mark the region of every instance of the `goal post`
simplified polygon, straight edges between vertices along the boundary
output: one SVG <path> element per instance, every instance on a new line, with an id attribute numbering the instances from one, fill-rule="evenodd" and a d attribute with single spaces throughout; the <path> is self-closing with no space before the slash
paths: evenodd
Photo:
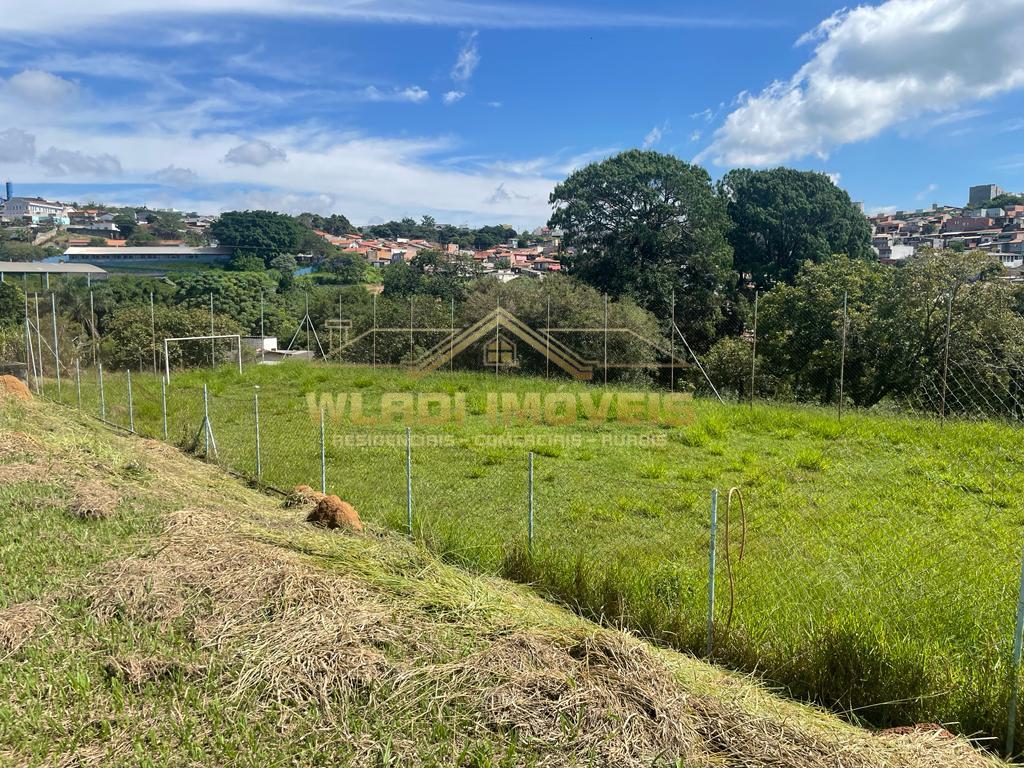
<path id="1" fill-rule="evenodd" d="M 170 384 L 170 362 L 169 347 L 171 342 L 198 341 L 209 341 L 213 343 L 220 339 L 233 339 L 236 341 L 238 373 L 242 373 L 242 352 L 241 335 L 237 334 L 226 334 L 222 335 L 210 335 L 179 337 L 169 337 L 164 339 L 165 381 Z"/>

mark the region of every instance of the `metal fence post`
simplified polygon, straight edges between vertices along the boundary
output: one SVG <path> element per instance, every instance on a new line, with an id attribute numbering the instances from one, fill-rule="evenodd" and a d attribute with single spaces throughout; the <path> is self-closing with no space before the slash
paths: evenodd
<path id="1" fill-rule="evenodd" d="M 106 419 L 105 394 L 102 363 L 98 363 L 98 372 L 100 396 L 100 411 L 101 419 L 105 421 Z"/>
<path id="2" fill-rule="evenodd" d="M 76 356 L 75 361 L 76 389 L 77 397 L 77 406 L 80 411 L 82 407 L 81 376 L 80 373 L 80 359 Z"/>
<path id="3" fill-rule="evenodd" d="M 31 323 L 29 313 L 29 307 L 28 294 L 25 292 L 25 330 L 26 352 L 26 364 L 34 380 L 35 384 L 36 393 L 39 394 L 39 377 L 36 365 L 36 357 L 34 353 L 31 332 Z"/>
<path id="4" fill-rule="evenodd" d="M 412 496 L 412 465 L 411 434 L 411 428 L 406 427 L 406 479 L 407 503 L 406 507 L 407 517 L 407 531 L 410 538 L 413 534 L 413 519 Z"/>
<path id="5" fill-rule="evenodd" d="M 255 433 L 255 453 L 256 475 L 257 480 L 261 482 L 262 476 L 261 447 L 260 434 L 260 427 L 259 406 L 258 393 L 259 387 L 257 384 L 254 388 L 254 411 Z"/>
<path id="6" fill-rule="evenodd" d="M 55 293 L 51 293 L 52 326 L 54 345 L 55 372 L 56 378 L 58 401 L 62 403 L 62 391 L 60 371 L 60 364 L 58 342 L 57 321 L 57 317 Z"/>
<path id="7" fill-rule="evenodd" d="M 93 361 L 94 365 L 98 363 L 98 335 L 96 318 L 94 300 L 94 293 L 91 289 L 89 292 L 90 316 L 90 337 Z"/>
<path id="8" fill-rule="evenodd" d="M 752 344 L 751 369 L 750 407 L 753 408 L 756 388 L 756 356 L 757 334 L 758 308 L 758 302 L 759 296 L 757 291 L 755 291 L 755 297 L 753 315 L 753 335 Z"/>
<path id="9" fill-rule="evenodd" d="M 163 438 L 165 442 L 168 441 L 168 425 L 166 388 L 168 387 L 165 379 L 161 376 L 161 397 L 162 419 L 162 428 Z"/>
<path id="10" fill-rule="evenodd" d="M 717 537 L 717 513 L 718 493 L 717 489 L 712 489 L 711 496 L 711 520 L 710 531 L 709 564 L 708 606 L 707 619 L 707 655 L 710 659 L 713 649 L 714 608 L 715 602 L 716 541 Z"/>
<path id="11" fill-rule="evenodd" d="M 1006 736 L 1006 755 L 1009 760 L 1014 754 L 1017 713 L 1017 702 L 1022 652 L 1022 641 L 1024 641 L 1024 557 L 1022 563 L 1017 605 L 1011 668 L 1012 677 L 1008 711 L 1008 720 Z"/>
<path id="12" fill-rule="evenodd" d="M 208 386 L 204 382 L 203 389 L 203 397 L 204 417 L 203 424 L 205 457 L 208 461 L 210 453 L 210 426 L 209 417 L 208 394 Z"/>
<path id="13" fill-rule="evenodd" d="M 847 340 L 848 318 L 847 314 L 848 306 L 848 293 L 844 290 L 843 305 L 843 319 L 839 387 L 838 410 L 838 418 L 841 419 L 842 417 L 844 390 L 844 383 L 845 363 Z"/>
<path id="14" fill-rule="evenodd" d="M 947 314 L 945 330 L 944 352 L 942 381 L 940 420 L 944 423 L 946 417 L 948 385 L 948 370 L 951 318 L 952 309 L 953 289 L 951 285 L 948 296 L 947 303 Z"/>
<path id="15" fill-rule="evenodd" d="M 326 450 L 325 429 L 324 410 L 321 406 L 320 415 L 320 451 L 321 473 L 321 493 L 326 494 Z"/>
<path id="16" fill-rule="evenodd" d="M 43 346 L 40 327 L 39 298 L 39 294 L 35 293 L 35 314 L 36 346 L 38 354 L 38 361 L 39 371 L 41 378 L 45 373 L 43 363 Z"/>
<path id="17" fill-rule="evenodd" d="M 135 432 L 132 386 L 131 379 L 131 374 L 130 369 L 127 372 L 127 396 L 128 400 L 129 422 L 130 432 L 134 434 Z"/>
<path id="18" fill-rule="evenodd" d="M 603 356 L 604 380 L 604 386 L 607 387 L 608 379 L 608 325 L 609 321 L 608 316 L 608 295 L 605 293 L 604 300 L 604 333 Z"/>
<path id="19" fill-rule="evenodd" d="M 669 332 L 670 340 L 670 392 L 674 392 L 675 380 L 675 353 L 674 334 L 671 328 Z M 674 329 L 676 322 L 676 297 L 674 289 L 671 296 L 671 322 Z"/>
<path id="20" fill-rule="evenodd" d="M 533 551 L 534 529 L 534 454 L 531 450 L 528 455 L 528 552 L 532 557 Z"/>

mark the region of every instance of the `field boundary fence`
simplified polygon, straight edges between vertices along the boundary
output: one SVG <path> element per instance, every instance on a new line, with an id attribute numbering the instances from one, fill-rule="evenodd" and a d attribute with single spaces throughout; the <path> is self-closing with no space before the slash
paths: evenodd
<path id="1" fill-rule="evenodd" d="M 967 711 L 957 727 L 1015 755 L 1024 622 L 1024 572 L 1018 479 L 1024 366 L 966 335 L 963 310 L 953 292 L 934 301 L 934 321 L 913 380 L 896 381 L 892 393 L 868 407 L 883 366 L 898 363 L 864 327 L 859 304 L 844 292 L 830 298 L 835 310 L 825 325 L 817 312 L 773 327 L 769 308 L 756 296 L 751 331 L 698 355 L 674 323 L 656 348 L 658 371 L 669 365 L 670 384 L 660 390 L 644 380 L 645 392 L 672 391 L 684 381 L 695 394 L 696 422 L 661 432 L 669 447 L 487 442 L 463 439 L 443 427 L 357 425 L 303 394 L 289 394 L 249 377 L 250 356 L 241 374 L 223 367 L 168 378 L 155 326 L 139 350 L 140 367 L 108 367 L 81 326 L 62 318 L 57 300 L 26 297 L 23 354 L 25 376 L 38 396 L 79 410 L 118 430 L 166 442 L 283 495 L 300 483 L 346 498 L 370 522 L 415 538 L 454 563 L 520 581 L 588 616 L 737 669 L 765 671 L 771 682 L 881 725 L 954 720 L 947 713 Z M 604 383 L 615 348 L 615 303 L 599 309 L 605 327 L 559 326 L 549 320 L 536 337 L 516 326 L 515 308 L 482 311 L 466 350 L 488 342 L 502 376 L 503 332 L 534 351 L 530 372 L 557 387 L 568 381 L 536 347 L 564 345 L 563 363 L 574 365 L 571 350 L 590 350 L 594 394 L 639 381 L 628 376 Z M 436 323 L 418 324 L 413 301 L 410 349 L 420 348 L 416 359 L 398 354 L 395 367 L 371 358 L 382 373 L 421 370 L 424 355 L 440 354 L 438 370 L 458 372 L 452 351 L 457 341 L 453 306 L 433 302 Z M 885 683 L 855 699 L 842 699 L 846 675 Z M 986 578 L 981 587 L 950 564 L 963 563 L 967 551 Z M 450 327 L 429 346 L 415 342 L 417 327 L 436 329 L 444 319 Z M 338 348 L 335 326 L 326 340 L 329 361 L 315 368 L 330 377 Z M 937 649 L 912 635 L 921 624 L 943 634 Z M 801 361 L 800 373 L 784 380 L 775 360 Z M 829 657 L 854 659 L 849 670 L 829 669 Z M 809 399 L 828 410 L 773 405 Z M 873 661 L 872 652 L 884 639 L 887 656 Z M 587 438 L 605 438 L 602 430 L 578 430 Z M 939 654 L 942 664 L 916 658 L 927 652 Z M 813 630 L 816 644 L 792 639 Z"/>

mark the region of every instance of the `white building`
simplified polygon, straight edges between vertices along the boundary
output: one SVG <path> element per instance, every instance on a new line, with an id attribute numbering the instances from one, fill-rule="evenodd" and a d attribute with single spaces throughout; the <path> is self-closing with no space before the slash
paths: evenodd
<path id="1" fill-rule="evenodd" d="M 44 220 L 48 220 L 65 225 L 69 223 L 69 209 L 61 203 L 47 201 L 40 198 L 12 197 L 0 206 L 0 216 L 6 219 L 13 219 L 30 218 L 34 224 Z"/>

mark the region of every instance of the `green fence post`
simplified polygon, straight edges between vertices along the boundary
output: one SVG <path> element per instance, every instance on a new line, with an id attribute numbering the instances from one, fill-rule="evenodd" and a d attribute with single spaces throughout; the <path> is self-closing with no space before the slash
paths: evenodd
<path id="1" fill-rule="evenodd" d="M 1006 739 L 1006 755 L 1008 759 L 1013 757 L 1017 714 L 1017 703 L 1022 651 L 1022 642 L 1024 642 L 1024 557 L 1022 563 L 1017 605 L 1011 668 L 1012 675 L 1010 696 L 1008 710 L 1008 721 Z"/>
<path id="2" fill-rule="evenodd" d="M 411 428 L 406 427 L 406 479 L 407 503 L 406 507 L 407 515 L 407 533 L 411 538 L 413 535 L 413 518 L 412 495 L 412 467 L 411 432 Z"/>
<path id="3" fill-rule="evenodd" d="M 711 520 L 710 531 L 709 564 L 708 606 L 707 617 L 707 657 L 711 656 L 713 648 L 713 637 L 715 593 L 716 549 L 717 527 L 717 513 L 718 493 L 717 489 L 712 489 L 711 496 Z"/>
<path id="4" fill-rule="evenodd" d="M 534 537 L 534 453 L 529 451 L 528 458 L 528 551 L 532 557 L 534 547 L 533 543 Z"/>

